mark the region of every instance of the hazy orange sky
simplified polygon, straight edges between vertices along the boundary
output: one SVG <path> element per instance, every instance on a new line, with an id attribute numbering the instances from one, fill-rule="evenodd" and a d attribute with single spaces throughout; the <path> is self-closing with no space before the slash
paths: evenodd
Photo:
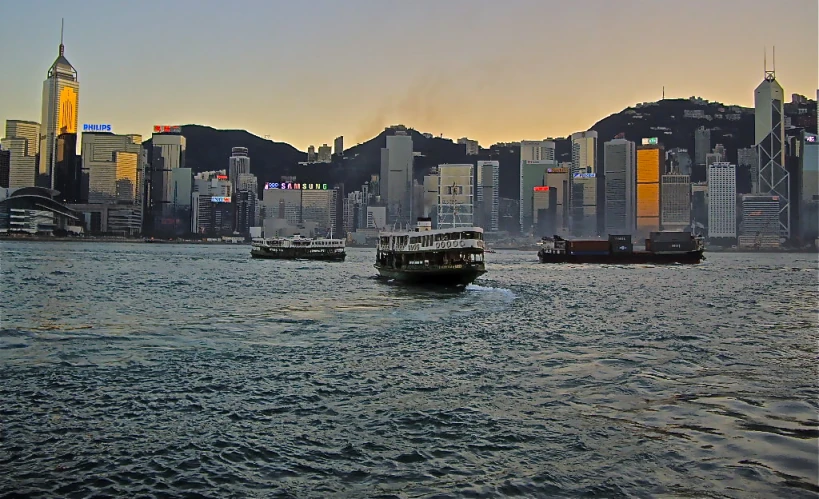
<path id="1" fill-rule="evenodd" d="M 60 17 L 65 17 L 66 57 L 80 72 L 80 123 L 110 123 L 116 133 L 150 134 L 153 124 L 201 124 L 221 128 L 238 128 L 304 149 L 344 135 L 346 147 L 372 137 L 387 125 L 401 123 L 425 132 L 477 139 L 485 147 L 495 142 L 562 136 L 588 128 L 598 120 L 635 103 L 660 99 L 664 85 L 667 97 L 700 96 L 730 104 L 753 106 L 753 90 L 763 77 L 763 47 L 776 46 L 776 74 L 786 92 L 817 96 L 817 0 L 620 0 L 552 1 L 420 0 L 412 3 L 393 0 L 316 0 L 300 2 L 267 0 L 149 0 L 138 2 L 32 0 L 2 3 L 0 44 L 3 48 L 0 84 L 0 119 L 41 120 L 42 81 L 58 52 Z"/>

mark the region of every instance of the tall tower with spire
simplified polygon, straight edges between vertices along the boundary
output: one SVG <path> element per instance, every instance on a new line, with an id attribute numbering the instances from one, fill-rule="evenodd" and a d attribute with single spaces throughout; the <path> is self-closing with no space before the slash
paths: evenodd
<path id="1" fill-rule="evenodd" d="M 79 88 L 78 75 L 76 70 L 65 57 L 63 39 L 63 25 L 61 25 L 61 32 L 58 56 L 49 69 L 43 87 L 42 114 L 40 137 L 40 157 L 38 171 L 38 184 L 54 188 L 54 177 L 53 173 L 57 155 L 56 148 L 58 137 L 63 134 L 76 134 L 78 127 L 78 106 Z"/>
<path id="2" fill-rule="evenodd" d="M 767 50 L 764 57 L 764 78 L 755 91 L 755 139 L 759 161 L 758 178 L 758 189 L 760 194 L 778 196 L 780 201 L 780 231 L 781 237 L 790 238 L 790 196 L 789 175 L 785 167 L 784 133 L 784 90 L 775 78 L 775 49 L 773 50 L 774 63 L 770 71 L 767 65 Z"/>

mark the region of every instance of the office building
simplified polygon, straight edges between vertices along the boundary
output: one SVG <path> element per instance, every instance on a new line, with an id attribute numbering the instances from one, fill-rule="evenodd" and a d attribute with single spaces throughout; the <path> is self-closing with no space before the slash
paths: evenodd
<path id="1" fill-rule="evenodd" d="M 474 181 L 474 166 L 470 164 L 443 164 L 438 166 L 437 228 L 474 227 L 474 195 L 473 191 Z"/>
<path id="2" fill-rule="evenodd" d="M 572 174 L 579 173 L 598 173 L 597 143 L 598 135 L 596 131 L 586 131 L 571 134 L 572 158 Z"/>
<path id="3" fill-rule="evenodd" d="M 476 223 L 487 231 L 495 232 L 499 230 L 498 210 L 499 208 L 499 161 L 489 160 L 477 161 L 477 187 L 475 199 L 476 199 Z"/>
<path id="4" fill-rule="evenodd" d="M 570 178 L 571 162 L 565 162 L 556 167 L 547 167 L 543 184 L 550 187 L 554 192 L 549 194 L 554 196 L 555 200 L 555 230 L 554 234 L 567 234 L 569 225 L 569 208 Z"/>
<path id="5" fill-rule="evenodd" d="M 712 152 L 719 155 L 719 156 L 723 162 L 728 160 L 727 157 L 727 152 L 723 144 L 716 144 L 714 147 Z"/>
<path id="6" fill-rule="evenodd" d="M 711 164 L 708 169 L 708 239 L 736 239 L 737 235 L 736 214 L 736 168 L 734 164 L 723 162 Z"/>
<path id="7" fill-rule="evenodd" d="M 148 159 L 146 178 L 150 186 L 146 191 L 149 195 L 146 204 L 146 232 L 151 235 L 175 235 L 191 226 L 190 220 L 184 217 L 191 212 L 185 210 L 181 213 L 176 213 L 176 208 L 183 201 L 174 190 L 176 185 L 173 176 L 173 170 L 186 167 L 186 139 L 181 133 L 181 127 L 157 127 L 162 130 L 171 129 L 167 132 L 163 131 L 152 135 L 152 145 L 147 155 Z M 192 200 L 187 204 L 191 207 Z"/>
<path id="8" fill-rule="evenodd" d="M 687 149 L 681 148 L 670 149 L 668 153 L 670 161 L 670 173 L 674 173 L 691 176 L 692 172 L 692 159 Z"/>
<path id="9" fill-rule="evenodd" d="M 54 180 L 54 189 L 60 193 L 55 196 L 60 201 L 64 203 L 82 203 L 82 172 L 80 159 L 77 155 L 77 135 L 72 133 L 66 133 L 58 135 L 56 147 L 57 152 L 53 176 Z M 138 178 L 134 192 L 135 197 L 140 192 Z M 139 163 L 139 157 L 136 162 Z"/>
<path id="10" fill-rule="evenodd" d="M 598 195 L 597 187 L 598 181 L 594 172 L 585 173 L 580 171 L 572 174 L 571 185 L 571 190 L 569 195 L 570 209 L 570 230 L 572 235 L 577 236 L 594 236 L 598 235 L 598 215 L 597 211 Z"/>
<path id="11" fill-rule="evenodd" d="M 545 186 L 535 186 L 533 189 L 533 221 L 535 234 L 543 236 L 552 236 L 558 232 L 558 225 L 556 208 L 557 204 L 557 196 L 555 187 Z"/>
<path id="12" fill-rule="evenodd" d="M 83 132 L 82 137 L 82 153 L 81 158 L 82 188 L 81 199 L 90 204 L 119 203 L 140 204 L 137 172 L 139 167 L 142 148 L 140 142 L 135 143 L 132 135 L 118 135 L 106 132 Z"/>
<path id="13" fill-rule="evenodd" d="M 747 148 L 740 148 L 737 152 L 737 168 L 748 168 L 750 171 L 751 193 L 758 193 L 759 171 L 758 147 L 749 147 Z"/>
<path id="14" fill-rule="evenodd" d="M 800 215 L 800 238 L 804 244 L 819 238 L 819 136 L 802 131 L 803 152 L 799 159 L 799 170 L 801 179 L 800 200 L 801 204 Z"/>
<path id="15" fill-rule="evenodd" d="M 778 196 L 780 200 L 780 231 L 783 238 L 790 238 L 791 234 L 790 223 L 790 180 L 788 172 L 785 167 L 785 154 L 784 143 L 785 139 L 784 106 L 784 91 L 777 81 L 774 72 L 766 69 L 763 82 L 755 89 L 755 141 L 757 146 L 759 166 L 759 177 L 758 188 L 760 194 Z"/>
<path id="16" fill-rule="evenodd" d="M 634 142 L 623 139 L 615 139 L 604 143 L 605 199 L 605 234 L 636 234 L 636 146 Z"/>
<path id="17" fill-rule="evenodd" d="M 1 144 L 0 146 L 0 188 L 9 188 L 10 157 L 10 151 L 3 149 Z"/>
<path id="18" fill-rule="evenodd" d="M 465 137 L 458 139 L 457 143 L 465 146 L 465 153 L 467 156 L 478 155 L 480 151 L 480 149 L 478 141 L 469 139 Z"/>
<path id="19" fill-rule="evenodd" d="M 531 232 L 533 223 L 533 187 L 543 185 L 544 177 L 547 168 L 556 168 L 555 155 L 555 142 L 550 140 L 534 141 L 523 140 L 520 144 L 520 164 L 519 168 L 520 178 L 519 221 L 521 234 L 527 234 Z"/>
<path id="20" fill-rule="evenodd" d="M 231 153 L 229 160 L 228 174 L 228 178 L 231 182 L 234 192 L 238 190 L 237 183 L 239 176 L 243 174 L 250 174 L 250 160 L 247 147 L 233 147 Z"/>
<path id="21" fill-rule="evenodd" d="M 738 240 L 738 246 L 745 248 L 762 249 L 778 248 L 780 244 L 780 229 L 779 224 L 780 200 L 778 196 L 762 195 L 742 195 L 742 216 Z"/>
<path id="22" fill-rule="evenodd" d="M 707 182 L 701 182 L 699 183 L 692 183 L 691 188 L 691 208 L 692 228 L 694 233 L 701 234 L 707 233 L 708 223 L 708 189 Z"/>
<path id="23" fill-rule="evenodd" d="M 439 182 L 438 177 L 438 171 L 437 167 L 434 167 L 424 176 L 423 183 L 424 192 L 423 197 L 423 207 L 421 212 L 422 216 L 432 218 L 434 227 L 437 227 L 438 186 Z"/>
<path id="24" fill-rule="evenodd" d="M 316 162 L 316 153 L 315 148 L 313 145 L 309 145 L 311 146 L 308 146 L 307 155 L 307 161 L 308 163 L 312 163 Z"/>
<path id="25" fill-rule="evenodd" d="M 679 174 L 666 174 L 661 177 L 661 191 L 660 195 L 661 203 L 661 210 L 660 223 L 662 231 L 689 231 L 691 224 L 691 187 L 690 176 Z"/>
<path id="26" fill-rule="evenodd" d="M 340 157 L 343 157 L 344 146 L 343 141 L 343 136 L 339 136 L 334 139 L 334 154 Z"/>
<path id="27" fill-rule="evenodd" d="M 387 205 L 388 224 L 398 223 L 403 226 L 412 222 L 411 192 L 414 158 L 412 137 L 402 130 L 395 130 L 394 135 L 386 136 L 386 147 L 381 149 L 381 162 L 380 191 L 382 199 Z"/>
<path id="28" fill-rule="evenodd" d="M 660 230 L 660 209 L 661 205 L 660 196 L 660 178 L 664 168 L 664 151 L 661 145 L 652 144 L 636 146 L 636 231 L 639 240 L 646 237 L 652 232 Z"/>
<path id="29" fill-rule="evenodd" d="M 34 122 L 19 120 L 6 120 L 5 137 L 0 141 L 0 145 L 9 152 L 9 174 L 8 187 L 13 188 L 36 186 L 37 174 L 37 161 L 39 149 L 40 125 Z"/>
<path id="30" fill-rule="evenodd" d="M 711 144 L 710 129 L 700 126 L 695 132 L 695 152 L 694 163 L 697 165 L 706 165 L 706 156 L 711 150 Z"/>
<path id="31" fill-rule="evenodd" d="M 40 133 L 38 180 L 45 187 L 54 188 L 52 173 L 55 165 L 57 154 L 56 145 L 58 136 L 62 134 L 77 134 L 78 128 L 78 106 L 79 90 L 78 73 L 65 57 L 61 30 L 61 37 L 57 58 L 48 70 L 47 77 L 43 84 L 42 115 Z"/>

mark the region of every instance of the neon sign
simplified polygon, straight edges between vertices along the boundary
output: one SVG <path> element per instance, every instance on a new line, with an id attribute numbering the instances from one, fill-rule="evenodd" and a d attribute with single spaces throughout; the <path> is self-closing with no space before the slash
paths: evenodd
<path id="1" fill-rule="evenodd" d="M 808 142 L 814 143 L 815 142 L 817 137 L 814 135 L 806 135 L 805 137 L 805 141 Z"/>
<path id="2" fill-rule="evenodd" d="M 231 201 L 231 197 L 219 196 L 212 196 L 211 198 L 211 202 L 214 203 L 230 203 Z"/>
<path id="3" fill-rule="evenodd" d="M 83 132 L 111 132 L 113 127 L 109 124 L 83 124 Z"/>
<path id="4" fill-rule="evenodd" d="M 328 190 L 328 184 L 312 183 L 281 182 L 269 182 L 265 184 L 264 190 L 276 189 L 287 190 Z"/>
<path id="5" fill-rule="evenodd" d="M 593 173 L 575 173 L 572 177 L 576 179 L 591 178 L 595 178 L 597 174 Z"/>
<path id="6" fill-rule="evenodd" d="M 657 137 L 654 137 L 650 138 L 643 138 L 642 141 L 642 145 L 654 145 L 658 144 L 658 139 Z"/>
<path id="7" fill-rule="evenodd" d="M 228 176 L 226 175 L 218 175 L 216 176 L 217 180 L 227 180 L 228 178 Z"/>
<path id="8" fill-rule="evenodd" d="M 158 125 L 154 125 L 153 130 L 154 133 L 181 133 L 181 126 Z"/>
<path id="9" fill-rule="evenodd" d="M 565 168 L 548 168 L 547 171 L 547 173 L 566 173 L 569 171 Z"/>
<path id="10" fill-rule="evenodd" d="M 534 189 L 535 192 L 544 192 L 544 191 L 548 192 L 551 188 L 550 186 L 535 186 Z"/>

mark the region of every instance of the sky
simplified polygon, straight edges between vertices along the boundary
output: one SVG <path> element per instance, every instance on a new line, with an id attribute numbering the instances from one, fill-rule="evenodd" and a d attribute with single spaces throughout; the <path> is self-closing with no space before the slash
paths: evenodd
<path id="1" fill-rule="evenodd" d="M 776 74 L 788 97 L 795 92 L 815 98 L 818 78 L 817 0 L 594 0 L 572 1 L 540 0 L 303 0 L 143 0 L 139 2 L 30 0 L 0 2 L 0 76 L 0 119 L 41 120 L 42 84 L 58 50 L 61 17 L 65 17 L 65 56 L 80 73 L 79 123 L 111 124 L 114 132 L 150 134 L 154 124 L 200 124 L 222 129 L 240 129 L 306 150 L 344 135 L 345 147 L 370 139 L 391 124 L 402 124 L 449 138 L 470 137 L 486 147 L 496 142 L 562 137 L 591 127 L 596 121 L 637 103 L 661 99 L 663 86 L 667 97 L 699 96 L 728 104 L 753 106 L 753 90 L 763 78 L 763 51 L 776 46 Z"/>

